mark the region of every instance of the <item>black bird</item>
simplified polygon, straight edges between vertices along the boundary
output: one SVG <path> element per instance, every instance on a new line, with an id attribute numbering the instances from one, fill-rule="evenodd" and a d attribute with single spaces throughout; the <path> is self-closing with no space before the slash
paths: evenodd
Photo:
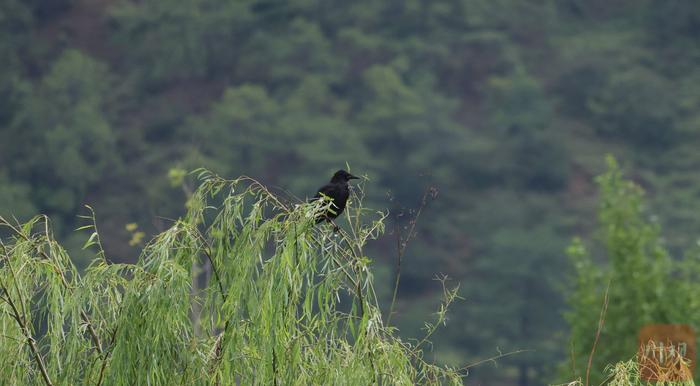
<path id="1" fill-rule="evenodd" d="M 328 211 L 317 220 L 317 224 L 323 221 L 327 221 L 330 222 L 341 214 L 345 208 L 349 195 L 349 180 L 359 178 L 343 170 L 338 170 L 331 179 L 329 183 L 319 188 L 312 201 L 319 200 L 323 195 L 328 197 L 333 201 Z"/>

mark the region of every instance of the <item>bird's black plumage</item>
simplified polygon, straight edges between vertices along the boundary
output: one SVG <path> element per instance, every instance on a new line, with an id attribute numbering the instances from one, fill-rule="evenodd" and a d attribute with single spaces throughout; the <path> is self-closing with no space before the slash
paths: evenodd
<path id="1" fill-rule="evenodd" d="M 317 223 L 324 221 L 331 221 L 340 215 L 344 211 L 349 195 L 349 180 L 358 178 L 349 173 L 344 170 L 339 170 L 334 174 L 329 183 L 319 188 L 316 194 L 312 200 L 317 200 L 323 196 L 329 197 L 332 201 L 332 203 L 328 211 L 317 220 Z"/>

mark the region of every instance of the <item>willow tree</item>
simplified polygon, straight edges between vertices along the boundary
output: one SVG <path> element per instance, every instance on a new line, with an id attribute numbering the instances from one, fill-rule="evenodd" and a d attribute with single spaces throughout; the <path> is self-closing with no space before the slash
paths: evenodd
<path id="1" fill-rule="evenodd" d="M 435 366 L 425 361 L 420 353 L 425 340 L 410 344 L 397 338 L 393 329 L 383 323 L 373 285 L 369 258 L 362 252 L 365 243 L 383 231 L 383 214 L 361 208 L 361 194 L 354 195 L 347 211 L 345 231 L 334 233 L 331 228 L 314 224 L 319 211 L 327 210 L 329 202 L 288 204 L 269 192 L 264 186 L 247 177 L 227 181 L 206 171 L 200 171 L 201 184 L 188 201 L 186 215 L 154 238 L 144 248 L 136 264 L 114 264 L 105 257 L 93 216 L 84 228 L 92 232 L 85 246 L 97 251 L 95 259 L 81 275 L 66 252 L 53 237 L 48 219 L 41 215 L 22 225 L 0 217 L 2 241 L 0 248 L 0 378 L 5 384 L 184 385 L 274 384 L 278 385 L 345 384 L 462 384 L 459 370 Z M 448 291 L 436 322 L 443 322 L 445 309 L 456 296 L 456 291 Z M 430 331 L 438 324 L 427 324 Z"/>

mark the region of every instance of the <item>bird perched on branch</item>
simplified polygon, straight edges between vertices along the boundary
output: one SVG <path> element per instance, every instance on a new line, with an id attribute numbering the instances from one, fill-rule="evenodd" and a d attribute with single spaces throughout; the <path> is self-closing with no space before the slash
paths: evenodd
<path id="1" fill-rule="evenodd" d="M 333 219 L 339 216 L 344 210 L 350 193 L 349 186 L 349 181 L 352 179 L 357 179 L 359 178 L 343 170 L 338 170 L 333 176 L 329 183 L 319 188 L 312 201 L 317 200 L 324 196 L 329 198 L 332 202 L 329 209 L 324 214 L 320 216 L 316 223 L 319 223 L 325 221 L 333 223 Z M 333 224 L 336 232 L 338 228 L 335 224 Z"/>

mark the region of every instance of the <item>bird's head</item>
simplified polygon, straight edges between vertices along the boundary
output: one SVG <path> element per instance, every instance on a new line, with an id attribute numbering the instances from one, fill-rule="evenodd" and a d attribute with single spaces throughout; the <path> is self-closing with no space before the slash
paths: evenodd
<path id="1" fill-rule="evenodd" d="M 344 170 L 338 170 L 333 176 L 331 180 L 332 183 L 347 182 L 352 179 L 359 179 L 359 177 L 357 177 L 351 174 Z"/>

